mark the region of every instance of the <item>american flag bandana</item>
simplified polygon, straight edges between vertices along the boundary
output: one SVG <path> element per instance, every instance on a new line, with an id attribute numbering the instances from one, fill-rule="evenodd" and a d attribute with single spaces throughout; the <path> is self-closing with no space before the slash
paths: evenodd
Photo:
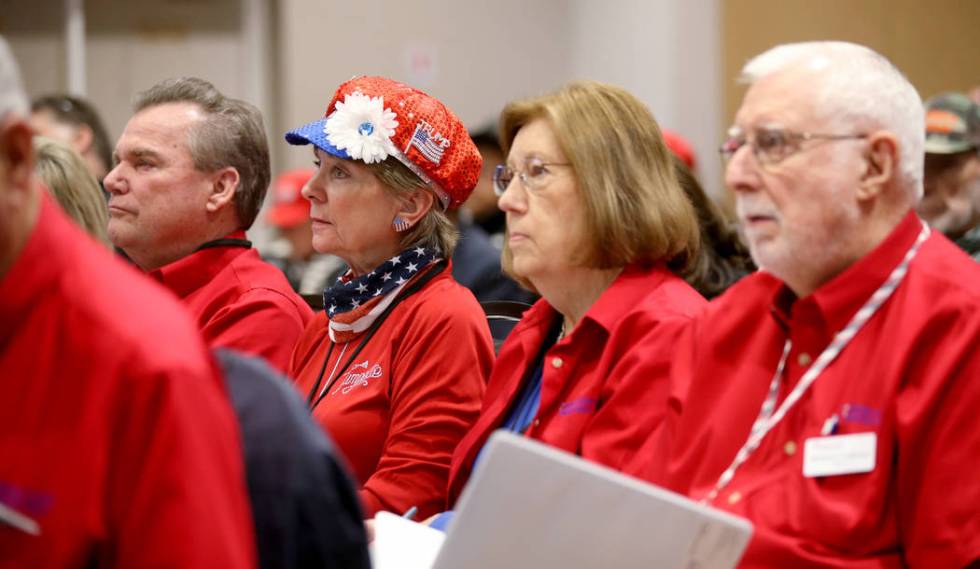
<path id="1" fill-rule="evenodd" d="M 367 274 L 355 278 L 350 269 L 332 286 L 324 291 L 324 305 L 329 321 L 329 336 L 334 343 L 349 342 L 368 329 L 379 315 L 391 304 L 405 286 L 431 264 L 440 260 L 439 253 L 436 249 L 419 246 L 407 249 L 386 261 Z"/>

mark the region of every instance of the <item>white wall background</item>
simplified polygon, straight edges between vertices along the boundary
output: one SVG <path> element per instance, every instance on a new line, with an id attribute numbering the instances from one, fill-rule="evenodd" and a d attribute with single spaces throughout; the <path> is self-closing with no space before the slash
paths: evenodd
<path id="1" fill-rule="evenodd" d="M 491 2 L 440 0 L 347 0 L 158 0 L 154 2 L 131 2 L 124 0 L 83 0 L 86 23 L 86 95 L 101 109 L 112 137 L 120 133 L 128 117 L 131 95 L 168 76 L 197 75 L 208 79 L 229 94 L 253 101 L 266 113 L 276 170 L 309 163 L 308 154 L 281 143 L 283 131 L 320 116 L 336 85 L 356 74 L 386 74 L 424 89 L 446 102 L 472 129 L 492 123 L 507 100 L 549 91 L 572 79 L 589 78 L 616 83 L 632 91 L 650 106 L 660 123 L 690 138 L 699 154 L 700 171 L 710 193 L 719 192 L 719 166 L 714 150 L 720 137 L 722 93 L 719 0 L 498 0 Z M 0 32 L 7 36 L 21 62 L 29 92 L 32 96 L 68 88 L 62 1 L 0 0 Z"/>

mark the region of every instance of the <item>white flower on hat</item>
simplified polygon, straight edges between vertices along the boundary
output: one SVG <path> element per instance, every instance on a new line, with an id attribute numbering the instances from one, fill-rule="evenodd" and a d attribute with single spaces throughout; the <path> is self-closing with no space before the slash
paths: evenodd
<path id="1" fill-rule="evenodd" d="M 359 92 L 345 95 L 344 101 L 336 103 L 334 112 L 328 117 L 323 130 L 332 145 L 347 152 L 351 158 L 361 160 L 368 164 L 380 162 L 386 159 L 395 150 L 391 141 L 398 123 L 396 114 L 384 106 L 383 97 L 369 97 Z"/>

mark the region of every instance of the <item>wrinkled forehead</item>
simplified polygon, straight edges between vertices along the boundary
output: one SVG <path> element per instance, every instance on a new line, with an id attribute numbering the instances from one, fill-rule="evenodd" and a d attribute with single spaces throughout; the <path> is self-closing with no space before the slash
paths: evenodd
<path id="1" fill-rule="evenodd" d="M 737 128 L 744 131 L 766 127 L 818 132 L 831 127 L 833 122 L 833 113 L 828 112 L 823 86 L 824 78 L 819 71 L 792 68 L 773 73 L 759 79 L 749 87 L 737 112 L 734 123 Z"/>

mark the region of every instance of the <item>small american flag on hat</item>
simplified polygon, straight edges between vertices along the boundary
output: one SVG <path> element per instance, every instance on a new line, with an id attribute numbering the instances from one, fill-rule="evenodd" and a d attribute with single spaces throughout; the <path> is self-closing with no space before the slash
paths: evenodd
<path id="1" fill-rule="evenodd" d="M 450 146 L 450 141 L 435 131 L 433 127 L 423 120 L 417 124 L 412 136 L 405 150 L 405 154 L 413 146 L 418 149 L 420 153 L 433 163 L 439 164 L 446 148 Z"/>

